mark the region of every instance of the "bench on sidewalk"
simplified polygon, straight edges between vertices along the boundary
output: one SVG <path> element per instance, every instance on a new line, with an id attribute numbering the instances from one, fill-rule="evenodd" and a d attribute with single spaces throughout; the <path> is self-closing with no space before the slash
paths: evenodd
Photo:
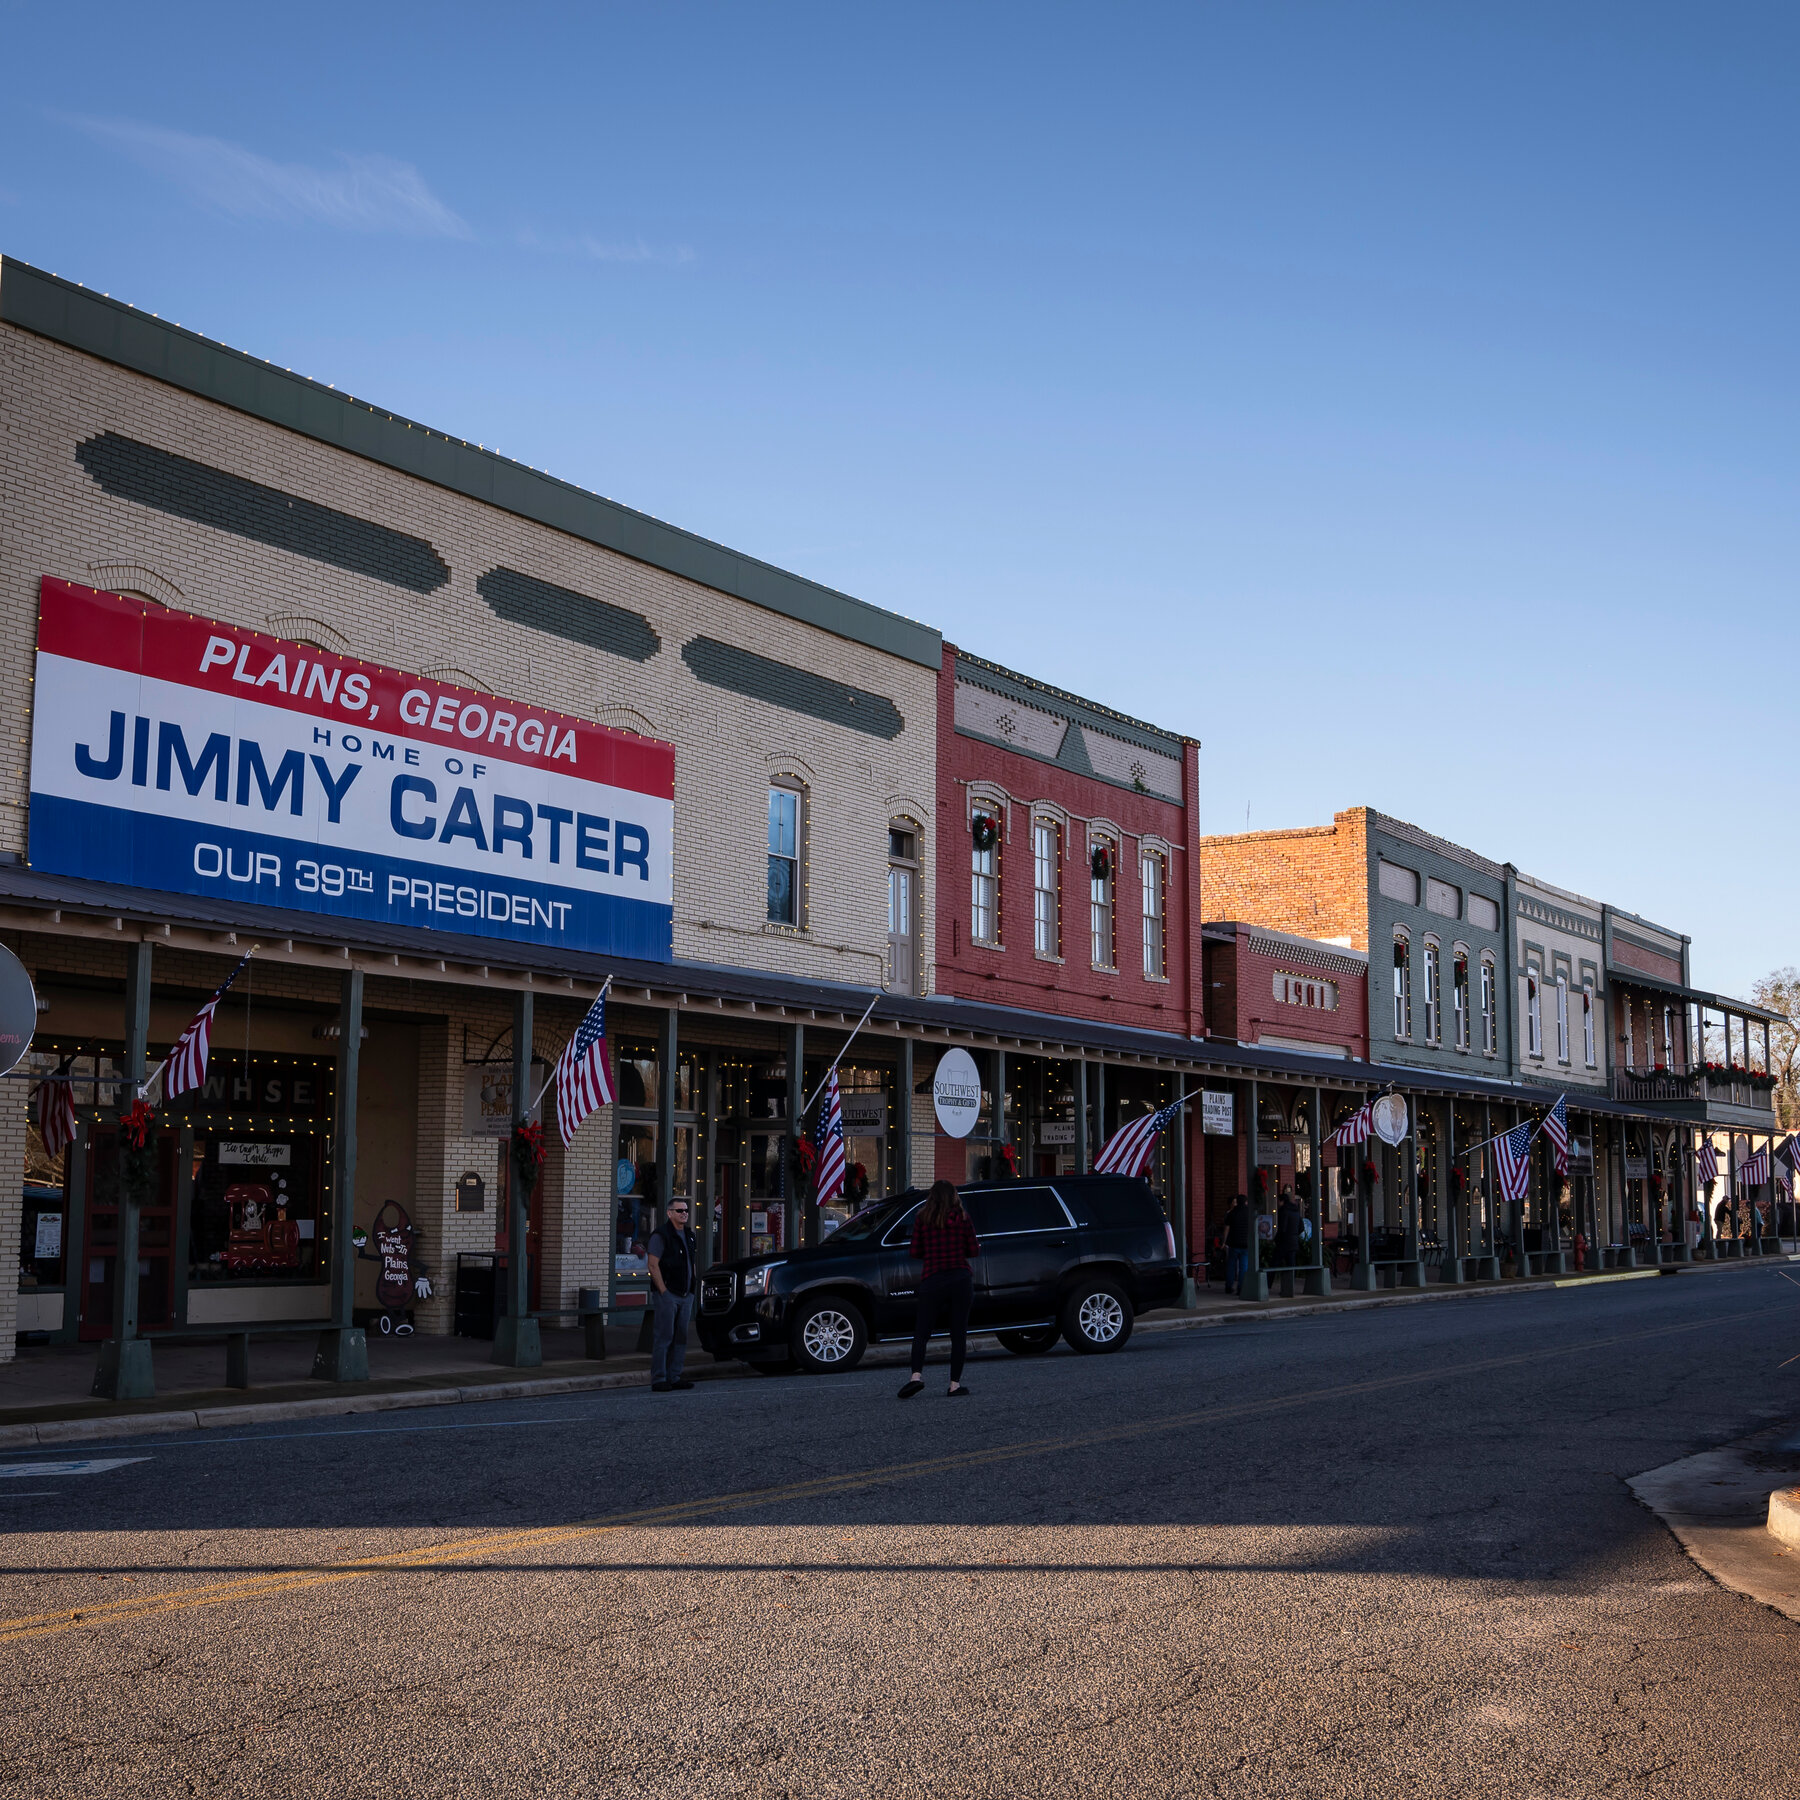
<path id="1" fill-rule="evenodd" d="M 223 1344 L 225 1349 L 225 1386 L 240 1389 L 251 1388 L 249 1346 L 252 1338 L 317 1338 L 322 1331 L 331 1329 L 329 1322 L 316 1320 L 308 1322 L 277 1322 L 230 1323 L 213 1326 L 183 1326 L 141 1335 L 139 1340 L 151 1346 Z M 101 1373 L 97 1370 L 94 1393 L 103 1394 Z M 109 1340 L 102 1346 L 101 1365 L 103 1369 Z"/>

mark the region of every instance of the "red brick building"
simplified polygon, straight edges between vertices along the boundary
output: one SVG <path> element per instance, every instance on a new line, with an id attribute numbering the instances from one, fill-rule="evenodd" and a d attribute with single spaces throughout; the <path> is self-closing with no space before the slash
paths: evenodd
<path id="1" fill-rule="evenodd" d="M 1240 1043 L 1362 1061 L 1369 1060 L 1366 953 L 1241 922 L 1208 923 L 1203 929 L 1207 1028 L 1211 1036 Z"/>
<path id="2" fill-rule="evenodd" d="M 1206 1035 L 1199 941 L 1196 743 L 945 645 L 938 699 L 936 991 L 991 1006 L 1169 1034 L 1183 1043 Z M 1110 1089 L 1096 1072 L 1077 1120 L 1076 1088 L 1089 1079 L 1079 1064 L 1015 1058 L 1012 1070 L 996 1065 L 1008 1115 L 1000 1130 L 987 1118 L 967 1148 L 940 1142 L 938 1172 L 961 1180 L 989 1172 L 1004 1143 L 1026 1168 L 1047 1173 L 1076 1166 L 1080 1141 L 1096 1149 L 1121 1119 L 1162 1095 L 1120 1073 Z"/>

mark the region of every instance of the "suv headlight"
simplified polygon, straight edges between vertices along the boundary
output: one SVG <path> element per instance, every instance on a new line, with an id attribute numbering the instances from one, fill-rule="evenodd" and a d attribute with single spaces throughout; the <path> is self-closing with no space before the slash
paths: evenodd
<path id="1" fill-rule="evenodd" d="M 767 1295 L 770 1278 L 774 1270 L 784 1265 L 780 1263 L 770 1263 L 746 1273 L 743 1279 L 743 1293 L 746 1298 Z"/>

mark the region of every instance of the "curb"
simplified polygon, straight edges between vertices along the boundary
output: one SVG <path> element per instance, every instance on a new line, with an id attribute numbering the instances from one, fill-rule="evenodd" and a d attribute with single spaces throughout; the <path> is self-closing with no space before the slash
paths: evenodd
<path id="1" fill-rule="evenodd" d="M 16 1449 L 229 1428 L 299 1420 L 644 1387 L 651 1383 L 648 1368 L 613 1373 L 336 1395 L 316 1399 L 253 1403 L 15 1424 L 0 1427 L 0 1449 Z M 1384 1292 L 1250 1310 L 1147 1319 L 1135 1328 L 1142 1333 L 1189 1331 L 1237 1325 L 1272 1325 L 1286 1320 L 1423 1303 L 1477 1300 L 1651 1278 L 1674 1272 L 1744 1272 L 1779 1262 L 1800 1261 L 1800 1256 L 1769 1257 L 1523 1281 Z M 733 1363 L 690 1368 L 687 1374 L 700 1381 L 743 1378 L 752 1373 L 746 1365 Z M 1800 1489 L 1795 1489 L 1793 1542 L 1800 1545 Z M 876 1346 L 869 1361 L 878 1367 L 884 1346 Z"/>
<path id="2" fill-rule="evenodd" d="M 1800 1547 L 1800 1486 L 1773 1491 L 1768 1499 L 1767 1530 L 1773 1536 L 1791 1547 Z"/>

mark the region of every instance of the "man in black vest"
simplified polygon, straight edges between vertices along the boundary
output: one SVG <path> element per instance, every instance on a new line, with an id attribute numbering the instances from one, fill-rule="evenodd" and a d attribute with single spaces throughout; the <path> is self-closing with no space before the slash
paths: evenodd
<path id="1" fill-rule="evenodd" d="M 683 1377 L 688 1334 L 695 1294 L 698 1255 L 697 1238 L 689 1226 L 689 1202 L 675 1198 L 668 1206 L 665 1221 L 649 1239 L 647 1265 L 653 1292 L 652 1392 L 691 1389 L 695 1383 Z"/>

